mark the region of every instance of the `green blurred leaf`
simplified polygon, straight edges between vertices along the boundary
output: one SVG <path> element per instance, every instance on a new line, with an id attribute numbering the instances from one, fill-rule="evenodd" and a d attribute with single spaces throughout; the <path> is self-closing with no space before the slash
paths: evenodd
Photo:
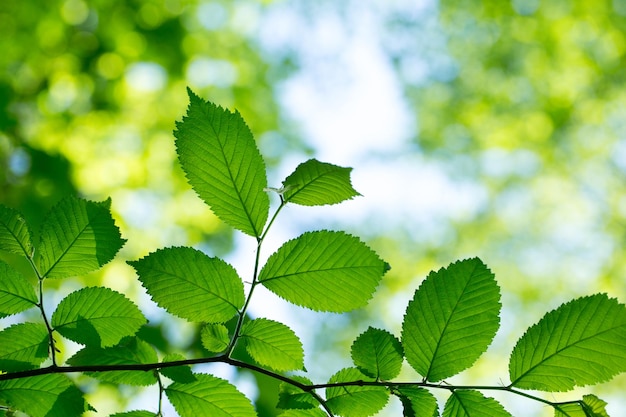
<path id="1" fill-rule="evenodd" d="M 277 407 L 283 409 L 309 409 L 318 407 L 319 405 L 318 401 L 310 394 L 291 384 L 284 382 L 282 382 L 279 387 L 279 399 Z M 304 376 L 291 376 L 290 378 L 303 384 L 312 385 L 312 381 Z"/>
<path id="2" fill-rule="evenodd" d="M 284 299 L 295 304 L 319 311 L 346 312 L 366 305 L 388 267 L 372 250 L 357 238 L 342 232 L 318 231 L 306 233 L 286 243 L 268 259 L 259 276 L 259 281 L 267 288 Z"/>
<path id="3" fill-rule="evenodd" d="M 499 402 L 492 398 L 486 397 L 480 392 L 472 390 L 453 390 L 444 407 L 443 417 L 513 417 L 502 406 Z"/>
<path id="4" fill-rule="evenodd" d="M 74 366 L 85 365 L 112 365 L 135 364 L 145 364 L 156 363 L 158 359 L 154 348 L 147 343 L 135 337 L 128 337 L 123 339 L 118 345 L 106 348 L 91 346 L 86 347 L 79 351 L 67 360 L 67 363 Z M 157 380 L 154 372 L 148 371 L 109 371 L 105 372 L 84 372 L 89 376 L 104 382 L 141 386 L 145 386 L 155 384 Z"/>
<path id="5" fill-rule="evenodd" d="M 241 329 L 239 340 L 245 345 L 246 349 L 252 358 L 260 364 L 268 367 L 277 371 L 300 370 L 304 369 L 304 354 L 302 344 L 294 332 L 287 326 L 281 323 L 263 318 L 260 318 L 244 323 Z"/>
<path id="6" fill-rule="evenodd" d="M 326 395 L 327 403 L 333 412 L 345 417 L 365 417 L 373 415 L 382 409 L 387 403 L 389 396 L 389 392 L 386 387 L 363 385 L 344 386 L 330 387 L 326 388 Z M 329 383 L 335 383 L 359 381 L 373 381 L 373 379 L 360 372 L 357 368 L 344 368 L 336 373 L 330 378 Z"/>
<path id="7" fill-rule="evenodd" d="M 403 359 L 403 353 L 402 346 L 399 340 L 388 331 L 369 327 L 366 331 L 359 336 L 353 343 L 351 347 L 351 356 L 354 363 L 363 373 L 378 380 L 389 380 L 395 378 L 400 372 Z"/>
<path id="8" fill-rule="evenodd" d="M 311 159 L 297 166 L 294 172 L 287 177 L 283 182 L 283 197 L 285 201 L 300 205 L 309 206 L 335 204 L 360 195 L 351 185 L 350 174 L 353 168 L 346 168 L 318 161 L 315 159 Z"/>
<path id="9" fill-rule="evenodd" d="M 244 294 L 243 283 L 234 268 L 219 258 L 212 258 L 197 250 L 187 247 L 172 247 L 158 250 L 139 260 L 127 262 L 136 269 L 140 280 L 154 301 L 170 313 L 193 322 L 224 323 L 237 314 L 244 303 Z"/>
<path id="10" fill-rule="evenodd" d="M 287 410 L 279 415 L 281 417 L 327 417 L 327 414 L 318 408 L 314 408 L 310 409 L 293 409 Z"/>
<path id="11" fill-rule="evenodd" d="M 67 338 L 81 344 L 105 347 L 116 345 L 123 337 L 134 335 L 142 325 L 146 323 L 146 319 L 135 304 L 119 293 L 110 289 L 102 287 L 89 287 L 71 293 L 61 301 L 52 316 L 51 323 L 54 329 Z"/>
<path id="12" fill-rule="evenodd" d="M 19 323 L 0 331 L 0 370 L 6 372 L 11 372 L 36 368 L 49 357 L 48 352 L 48 343 L 49 341 L 48 332 L 45 325 L 37 323 Z"/>
<path id="13" fill-rule="evenodd" d="M 177 122 L 175 132 L 177 152 L 180 162 L 190 184 L 204 202 L 208 204 L 216 215 L 225 222 L 251 236 L 260 237 L 268 216 L 269 206 L 269 198 L 263 189 L 267 186 L 265 165 L 251 132 L 238 112 L 233 113 L 212 103 L 205 101 L 188 89 L 190 103 L 186 115 L 181 122 Z"/>
<path id="14" fill-rule="evenodd" d="M 37 295 L 34 289 L 20 273 L 4 262 L 0 260 L 0 318 L 4 317 L 24 311 L 30 308 L 35 307 L 38 302 Z"/>
<path id="15" fill-rule="evenodd" d="M 27 256 L 31 256 L 33 252 L 33 248 L 31 234 L 27 223 L 21 214 L 16 210 L 0 204 L 0 250 L 21 254 Z"/>
<path id="16" fill-rule="evenodd" d="M 177 412 L 182 417 L 196 417 L 200 416 L 223 417 L 256 417 L 256 413 L 249 399 L 247 398 L 232 385 L 226 381 L 211 375 L 203 374 L 195 374 L 196 381 L 189 383 L 182 383 L 176 382 L 167 387 L 164 391 Z"/>
<path id="17" fill-rule="evenodd" d="M 90 408 L 84 399 L 82 393 L 66 376 L 59 374 L 49 374 L 40 376 L 22 378 L 4 381 L 0 381 L 0 402 L 9 405 L 13 408 L 26 413 L 30 417 L 78 417 Z"/>
<path id="18" fill-rule="evenodd" d="M 110 200 L 98 203 L 71 197 L 64 199 L 51 209 L 46 218 L 42 227 L 40 243 L 36 251 L 39 270 L 43 277 L 54 278 L 62 278 L 84 274 L 96 270 L 113 259 L 126 240 L 122 239 L 109 210 Z"/>
<path id="19" fill-rule="evenodd" d="M 109 416 L 110 417 L 154 417 L 158 415 L 154 413 L 146 410 L 134 410 L 132 411 L 124 412 L 120 413 L 116 413 Z"/>
<path id="20" fill-rule="evenodd" d="M 227 327 L 222 324 L 208 324 L 201 328 L 200 336 L 203 347 L 210 352 L 218 353 L 224 351 L 228 347 L 230 340 Z"/>
<path id="21" fill-rule="evenodd" d="M 511 355 L 509 367 L 511 386 L 526 389 L 533 389 L 545 391 L 566 391 L 578 386 L 594 384 L 608 380 L 615 375 L 626 371 L 626 306 L 604 294 L 597 294 L 573 300 L 548 313 L 536 324 L 530 327 L 517 343 Z"/>
<path id="22" fill-rule="evenodd" d="M 500 298 L 499 288 L 491 272 L 478 257 L 457 262 L 430 274 L 421 284 L 407 308 L 402 327 L 402 342 L 408 363 L 429 381 L 438 381 L 456 374 L 471 366 L 487 348 L 493 339 L 499 326 Z"/>
<path id="23" fill-rule="evenodd" d="M 397 392 L 396 394 L 400 399 L 403 405 L 403 417 L 439 417 L 437 400 L 428 390 L 418 387 L 402 386 L 397 388 Z"/>
<path id="24" fill-rule="evenodd" d="M 160 373 L 175 382 L 188 383 L 192 382 L 196 380 L 195 376 L 192 371 L 190 366 L 184 365 L 179 366 L 165 367 L 159 370 Z M 187 359 L 182 354 L 172 353 L 167 355 L 163 358 L 162 362 L 175 362 Z"/>

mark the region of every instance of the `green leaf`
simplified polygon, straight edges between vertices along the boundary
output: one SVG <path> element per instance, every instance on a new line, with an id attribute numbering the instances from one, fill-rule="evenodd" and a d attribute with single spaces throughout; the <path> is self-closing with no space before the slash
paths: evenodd
<path id="1" fill-rule="evenodd" d="M 222 324 L 206 324 L 201 330 L 200 337 L 201 335 L 201 342 L 204 348 L 211 352 L 217 353 L 224 351 L 228 347 L 230 340 L 227 328 Z"/>
<path id="2" fill-rule="evenodd" d="M 246 349 L 252 358 L 260 364 L 268 367 L 277 371 L 300 370 L 304 369 L 304 354 L 302 344 L 294 332 L 287 326 L 281 323 L 263 318 L 260 318 L 244 323 L 241 329 L 239 340 L 245 345 Z"/>
<path id="3" fill-rule="evenodd" d="M 402 346 L 399 340 L 388 331 L 369 327 L 366 331 L 359 336 L 354 342 L 351 347 L 351 354 L 354 364 L 365 374 L 378 380 L 389 380 L 395 378 L 400 372 L 403 359 L 403 353 Z"/>
<path id="4" fill-rule="evenodd" d="M 137 261 L 127 262 L 136 269 L 140 280 L 154 301 L 170 313 L 193 322 L 223 323 L 232 318 L 244 304 L 244 292 L 243 283 L 234 268 L 219 258 L 212 258 L 197 250 L 187 247 L 173 247 L 156 251 Z"/>
<path id="5" fill-rule="evenodd" d="M 63 336 L 80 344 L 106 347 L 116 345 L 123 337 L 134 335 L 142 325 L 146 323 L 146 319 L 135 304 L 119 293 L 110 289 L 102 287 L 88 287 L 70 294 L 61 301 L 52 316 L 51 325 Z"/>
<path id="6" fill-rule="evenodd" d="M 438 417 L 439 415 L 437 401 L 435 397 L 427 390 L 419 387 L 406 386 L 402 386 L 397 388 L 397 393 L 395 393 L 400 399 L 404 407 L 403 412 L 404 417 Z"/>
<path id="7" fill-rule="evenodd" d="M 499 402 L 492 398 L 486 397 L 480 392 L 472 390 L 453 390 L 444 407 L 443 417 L 513 417 L 502 406 Z"/>
<path id="8" fill-rule="evenodd" d="M 38 256 L 38 268 L 42 276 L 50 278 L 62 278 L 84 274 L 96 270 L 113 259 L 126 240 L 122 239 L 109 210 L 110 200 L 98 203 L 70 197 L 63 200 L 52 208 L 44 222 L 41 232 L 41 240 L 36 252 Z"/>
<path id="9" fill-rule="evenodd" d="M 37 368 L 44 361 L 49 357 L 48 352 L 48 344 L 49 340 L 47 328 L 42 324 L 34 323 L 20 323 L 0 331 L 0 370 L 6 372 L 12 372 Z"/>
<path id="10" fill-rule="evenodd" d="M 33 288 L 20 273 L 4 262 L 0 260 L 0 318 L 1 318 L 24 311 L 35 306 L 38 302 L 37 296 Z"/>
<path id="11" fill-rule="evenodd" d="M 27 256 L 31 256 L 33 252 L 33 248 L 30 230 L 27 223 L 21 214 L 16 210 L 0 204 L 0 250 L 21 254 Z"/>
<path id="12" fill-rule="evenodd" d="M 121 343 L 113 347 L 103 348 L 91 346 L 86 347 L 79 351 L 67 360 L 67 363 L 74 366 L 87 365 L 108 365 L 145 364 L 156 363 L 158 359 L 154 348 L 147 343 L 134 337 L 123 338 Z M 157 380 L 154 372 L 138 371 L 108 371 L 106 372 L 85 372 L 85 374 L 101 381 L 106 382 L 139 386 L 145 386 L 155 384 Z"/>
<path id="13" fill-rule="evenodd" d="M 334 386 L 326 388 L 326 393 L 327 403 L 333 412 L 345 417 L 365 417 L 373 415 L 382 409 L 387 403 L 389 396 L 389 392 L 385 387 L 369 385 L 351 385 L 349 386 Z M 360 372 L 357 368 L 344 368 L 330 378 L 329 383 L 336 383 L 360 381 L 373 381 L 373 379 Z"/>
<path id="14" fill-rule="evenodd" d="M 306 410 L 298 409 L 294 409 L 288 410 L 280 414 L 280 417 L 327 417 L 327 414 L 318 408 L 313 408 L 311 409 L 304 409 Z"/>
<path id="15" fill-rule="evenodd" d="M 120 413 L 116 413 L 109 416 L 110 417 L 155 417 L 158 415 L 153 412 L 148 411 L 144 410 L 134 410 L 132 411 L 124 412 Z"/>
<path id="16" fill-rule="evenodd" d="M 190 184 L 202 200 L 210 206 L 215 214 L 225 222 L 251 236 L 260 237 L 268 216 L 269 206 L 269 198 L 263 189 L 267 186 L 265 165 L 251 132 L 238 112 L 233 113 L 212 103 L 205 101 L 188 89 L 190 103 L 186 115 L 181 122 L 176 122 L 175 141 L 179 160 Z"/>
<path id="17" fill-rule="evenodd" d="M 158 371 L 163 375 L 175 382 L 188 383 L 192 382 L 196 380 L 195 376 L 192 372 L 191 367 L 186 365 L 182 365 L 180 366 L 174 366 L 162 368 Z M 187 359 L 183 355 L 175 353 L 170 353 L 165 356 L 162 361 L 163 363 L 170 362 L 176 362 Z"/>
<path id="18" fill-rule="evenodd" d="M 490 270 L 477 257 L 457 262 L 430 274 L 421 284 L 407 308 L 402 327 L 402 342 L 408 363 L 428 381 L 439 381 L 456 374 L 471 366 L 487 348 L 493 339 L 499 325 L 500 297 L 499 288 Z"/>
<path id="19" fill-rule="evenodd" d="M 164 391 L 177 412 L 182 417 L 196 417 L 200 416 L 223 417 L 256 417 L 257 415 L 251 402 L 231 384 L 224 380 L 207 374 L 195 374 L 196 381 L 189 383 L 182 383 L 176 382 L 167 387 Z"/>
<path id="20" fill-rule="evenodd" d="M 277 407 L 283 409 L 309 409 L 318 407 L 319 405 L 318 401 L 310 394 L 291 384 L 283 382 L 279 386 L 279 399 Z M 312 385 L 312 381 L 305 377 L 296 375 L 289 377 L 292 379 L 303 384 Z"/>
<path id="21" fill-rule="evenodd" d="M 259 276 L 259 281 L 268 289 L 292 303 L 319 311 L 346 312 L 366 305 L 388 267 L 373 251 L 357 238 L 343 232 L 318 231 L 306 233 L 284 244 L 278 251 L 271 255 Z"/>
<path id="22" fill-rule="evenodd" d="M 66 376 L 59 374 L 50 374 L 40 376 L 20 378 L 6 381 L 0 381 L 0 402 L 8 405 L 12 408 L 26 413 L 30 417 L 64 417 L 79 416 L 90 408 L 84 399 L 82 393 Z"/>
<path id="23" fill-rule="evenodd" d="M 297 166 L 294 172 L 287 177 L 283 182 L 283 197 L 285 201 L 301 205 L 308 206 L 335 204 L 361 195 L 351 186 L 350 174 L 353 168 L 346 168 L 318 161 L 315 159 L 311 159 Z"/>
<path id="24" fill-rule="evenodd" d="M 520 388 L 547 391 L 567 391 L 575 387 L 607 381 L 616 374 L 626 371 L 626 306 L 604 294 L 597 294 L 573 300 L 548 313 L 536 324 L 530 327 L 517 343 L 511 355 L 509 366 L 511 385 Z"/>
<path id="25" fill-rule="evenodd" d="M 582 401 L 555 405 L 555 417 L 610 417 L 606 411 L 607 403 L 594 395 L 584 395 Z"/>

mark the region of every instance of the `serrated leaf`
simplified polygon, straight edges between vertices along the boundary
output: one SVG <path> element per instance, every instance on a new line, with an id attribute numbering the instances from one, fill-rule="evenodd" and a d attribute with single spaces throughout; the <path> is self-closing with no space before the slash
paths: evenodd
<path id="1" fill-rule="evenodd" d="M 499 402 L 492 398 L 486 397 L 480 392 L 472 390 L 453 390 L 444 407 L 443 417 L 513 417 L 502 406 Z"/>
<path id="2" fill-rule="evenodd" d="M 134 337 L 128 337 L 123 339 L 118 345 L 106 348 L 90 346 L 86 347 L 79 351 L 67 360 L 67 363 L 74 366 L 87 365 L 111 365 L 144 364 L 156 363 L 158 359 L 154 348 L 147 343 Z M 145 386 L 155 384 L 157 380 L 154 372 L 138 371 L 109 371 L 105 372 L 85 372 L 86 375 L 104 382 L 141 386 Z"/>
<path id="3" fill-rule="evenodd" d="M 50 374 L 39 376 L 22 378 L 4 381 L 0 381 L 0 402 L 8 405 L 12 408 L 26 413 L 30 417 L 60 417 L 79 416 L 90 408 L 84 399 L 82 392 L 65 376 L 60 374 Z"/>
<path id="4" fill-rule="evenodd" d="M 321 162 L 315 159 L 311 159 L 297 166 L 294 172 L 287 177 L 283 182 L 283 197 L 286 202 L 307 206 L 334 204 L 347 200 L 360 195 L 351 185 L 350 175 L 352 168 L 343 167 Z"/>
<path id="5" fill-rule="evenodd" d="M 38 302 L 37 296 L 33 288 L 20 273 L 4 262 L 0 260 L 0 318 L 1 318 L 24 311 L 35 306 Z"/>
<path id="6" fill-rule="evenodd" d="M 143 285 L 156 303 L 170 313 L 193 322 L 222 323 L 227 321 L 237 314 L 245 301 L 243 283 L 234 268 L 219 258 L 212 258 L 197 250 L 187 247 L 172 247 L 158 250 L 137 261 L 127 262 L 135 268 Z"/>
<path id="7" fill-rule="evenodd" d="M 456 374 L 471 366 L 487 348 L 493 339 L 499 326 L 500 298 L 499 288 L 491 271 L 477 257 L 457 262 L 430 274 L 421 284 L 407 308 L 402 327 L 402 342 L 408 363 L 428 381 L 439 381 Z"/>
<path id="8" fill-rule="evenodd" d="M 318 407 L 319 405 L 318 401 L 310 394 L 291 384 L 283 382 L 279 386 L 279 399 L 277 407 L 281 409 L 309 409 Z M 306 377 L 300 376 L 291 376 L 290 378 L 303 384 L 312 385 L 312 381 Z"/>
<path id="9" fill-rule="evenodd" d="M 268 367 L 277 371 L 300 370 L 304 368 L 304 354 L 302 344 L 294 332 L 287 326 L 281 323 L 267 319 L 260 318 L 244 323 L 241 329 L 239 340 L 245 345 L 246 349 L 252 358 L 260 364 Z"/>
<path id="10" fill-rule="evenodd" d="M 228 347 L 230 340 L 227 328 L 222 324 L 206 324 L 201 330 L 200 334 L 202 346 L 210 352 L 218 353 L 224 351 Z"/>
<path id="11" fill-rule="evenodd" d="M 182 383 L 176 382 L 167 387 L 164 391 L 177 412 L 182 417 L 196 417 L 200 416 L 223 417 L 256 417 L 257 415 L 251 402 L 231 384 L 224 380 L 207 374 L 195 374 L 196 381 L 189 383 Z"/>
<path id="12" fill-rule="evenodd" d="M 368 385 L 351 385 L 349 386 L 334 386 L 326 388 L 326 394 L 327 404 L 334 413 L 346 417 L 367 417 L 373 415 L 382 409 L 387 403 L 389 396 L 389 392 L 385 387 Z M 373 381 L 373 379 L 360 372 L 357 368 L 344 368 L 335 374 L 330 378 L 329 383 L 335 383 L 361 381 Z"/>
<path id="13" fill-rule="evenodd" d="M 71 197 L 64 199 L 51 209 L 44 222 L 41 232 L 41 239 L 36 251 L 38 268 L 42 276 L 50 278 L 62 278 L 84 274 L 96 270 L 113 259 L 116 254 L 125 242 L 111 215 L 107 201 L 98 203 Z"/>
<path id="14" fill-rule="evenodd" d="M 357 238 L 343 232 L 318 231 L 306 233 L 286 243 L 268 259 L 259 276 L 259 281 L 268 289 L 291 303 L 319 311 L 346 312 L 366 305 L 384 274 L 388 269 L 388 265 L 379 258 L 377 254 Z"/>
<path id="15" fill-rule="evenodd" d="M 89 287 L 71 293 L 61 301 L 52 316 L 51 324 L 55 330 L 65 337 L 78 343 L 86 345 L 106 347 L 116 345 L 123 337 L 134 335 L 147 321 L 136 305 L 121 294 L 105 287 Z"/>
<path id="16" fill-rule="evenodd" d="M 403 405 L 403 417 L 439 417 L 437 400 L 428 390 L 418 387 L 406 386 L 402 386 L 397 389 L 396 395 L 400 398 Z"/>
<path id="17" fill-rule="evenodd" d="M 160 373 L 175 382 L 188 383 L 195 381 L 196 379 L 192 371 L 190 366 L 184 365 L 178 366 L 164 367 L 159 370 Z M 162 361 L 163 363 L 170 362 L 175 362 L 187 359 L 183 355 L 175 353 L 170 353 L 164 357 Z"/>
<path id="18" fill-rule="evenodd" d="M 369 327 L 366 331 L 359 336 L 353 343 L 351 347 L 351 356 L 354 363 L 363 373 L 377 380 L 389 380 L 396 377 L 400 372 L 403 359 L 403 353 L 402 346 L 399 340 L 388 331 Z"/>
<path id="19" fill-rule="evenodd" d="M 604 294 L 597 294 L 573 300 L 548 313 L 536 324 L 530 327 L 517 343 L 511 355 L 509 367 L 511 386 L 526 389 L 533 389 L 545 391 L 566 391 L 578 386 L 594 384 L 608 380 L 615 375 L 626 371 L 626 306 Z"/>
<path id="20" fill-rule="evenodd" d="M 16 210 L 0 204 L 0 250 L 21 254 L 27 256 L 31 256 L 33 251 L 31 233 L 27 223 L 21 214 Z"/>
<path id="21" fill-rule="evenodd" d="M 37 368 L 44 361 L 49 357 L 48 352 L 48 346 L 49 338 L 47 329 L 43 324 L 33 323 L 19 323 L 0 331 L 0 370 L 6 372 L 12 372 Z"/>
<path id="22" fill-rule="evenodd" d="M 238 112 L 233 113 L 210 102 L 205 101 L 188 89 L 190 103 L 186 115 L 181 122 L 176 122 L 175 141 L 179 160 L 190 184 L 202 200 L 210 206 L 215 214 L 225 222 L 251 236 L 260 237 L 269 213 L 269 198 L 263 189 L 267 186 L 265 165 L 251 132 Z"/>
<path id="23" fill-rule="evenodd" d="M 158 415 L 153 412 L 152 412 L 145 410 L 134 410 L 132 411 L 117 413 L 111 415 L 108 417 L 155 417 Z"/>
<path id="24" fill-rule="evenodd" d="M 554 406 L 555 410 L 555 417 L 610 417 L 606 411 L 607 403 L 594 395 L 584 395 L 582 401 L 566 403 L 564 404 L 558 404 Z"/>

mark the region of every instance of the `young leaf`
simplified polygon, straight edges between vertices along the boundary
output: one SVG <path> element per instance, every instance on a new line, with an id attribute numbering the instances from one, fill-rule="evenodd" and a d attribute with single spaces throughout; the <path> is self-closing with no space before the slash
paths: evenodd
<path id="1" fill-rule="evenodd" d="M 268 216 L 269 206 L 269 198 L 263 189 L 267 186 L 265 165 L 251 132 L 238 112 L 233 113 L 212 103 L 205 101 L 188 89 L 190 103 L 186 115 L 181 122 L 176 122 L 175 141 L 179 160 L 190 184 L 202 200 L 210 206 L 215 214 L 225 222 L 251 236 L 260 237 Z"/>
<path id="2" fill-rule="evenodd" d="M 186 383 L 194 382 L 196 380 L 195 376 L 192 372 L 191 367 L 186 365 L 179 366 L 165 367 L 159 370 L 160 373 L 175 382 Z M 182 354 L 172 353 L 165 356 L 162 361 L 163 363 L 184 360 L 186 359 Z"/>
<path id="3" fill-rule="evenodd" d="M 438 417 L 439 415 L 437 401 L 435 397 L 427 390 L 419 387 L 402 386 L 397 389 L 397 393 L 395 393 L 400 399 L 403 405 L 403 417 Z"/>
<path id="4" fill-rule="evenodd" d="M 85 401 L 82 393 L 65 375 L 57 374 L 50 374 L 46 375 L 21 378 L 10 380 L 0 381 L 0 403 L 7 404 L 12 408 L 26 413 L 30 417 L 69 417 L 80 416 L 91 407 Z"/>
<path id="5" fill-rule="evenodd" d="M 499 325 L 500 297 L 499 288 L 490 270 L 477 257 L 457 262 L 430 274 L 421 284 L 407 308 L 402 327 L 402 341 L 408 363 L 429 381 L 438 381 L 456 374 L 471 366 L 486 349 L 493 339 Z"/>
<path id="6" fill-rule="evenodd" d="M 616 374 L 626 371 L 626 306 L 604 294 L 598 294 L 573 300 L 548 313 L 536 324 L 530 327 L 517 343 L 511 355 L 509 367 L 511 386 L 526 389 L 533 389 L 545 391 L 567 391 L 575 387 L 607 381 Z"/>
<path id="7" fill-rule="evenodd" d="M 369 327 L 366 331 L 359 336 L 354 342 L 351 347 L 351 354 L 354 364 L 365 374 L 377 380 L 389 380 L 396 377 L 400 372 L 403 359 L 403 350 L 399 340 L 388 331 Z"/>
<path id="8" fill-rule="evenodd" d="M 37 368 L 40 364 L 48 358 L 48 332 L 46 328 L 43 324 L 33 323 L 19 323 L 0 331 L 0 370 L 6 372 L 12 372 Z"/>
<path id="9" fill-rule="evenodd" d="M 480 392 L 472 390 L 453 390 L 444 407 L 443 417 L 513 417 L 502 406 L 499 402 L 492 398 L 486 397 Z"/>
<path id="10" fill-rule="evenodd" d="M 46 218 L 41 231 L 41 240 L 36 252 L 38 256 L 38 268 L 42 276 L 50 278 L 62 278 L 84 274 L 98 269 L 111 260 L 123 245 L 125 240 L 121 238 L 120 232 L 114 222 L 109 209 L 110 200 L 98 203 L 70 197 L 63 200 L 53 207 Z"/>
<path id="11" fill-rule="evenodd" d="M 31 234 L 28 225 L 23 217 L 17 210 L 1 205 L 0 206 L 0 250 L 21 254 L 27 256 L 31 256 L 33 252 L 33 248 Z"/>
<path id="12" fill-rule="evenodd" d="M 342 232 L 318 231 L 306 233 L 284 244 L 278 251 L 271 255 L 259 276 L 259 281 L 267 288 L 284 299 L 295 304 L 319 311 L 346 312 L 366 305 L 384 274 L 390 268 L 372 250 L 357 238 Z"/>
<path id="13" fill-rule="evenodd" d="M 35 306 L 38 302 L 37 296 L 33 288 L 20 273 L 1 260 L 0 262 L 0 318 L 1 318 L 24 311 Z"/>
<path id="14" fill-rule="evenodd" d="M 283 182 L 283 197 L 285 201 L 300 205 L 309 206 L 335 204 L 360 195 L 351 185 L 350 176 L 351 168 L 346 168 L 318 161 L 315 159 L 311 159 L 297 166 L 294 172 L 287 177 Z"/>
<path id="15" fill-rule="evenodd" d="M 240 339 L 244 344 L 251 357 L 260 364 L 278 371 L 301 370 L 304 368 L 304 354 L 302 344 L 294 332 L 287 326 L 281 323 L 261 318 L 244 323 L 241 329 Z"/>
<path id="16" fill-rule="evenodd" d="M 247 398 L 232 385 L 226 381 L 208 374 L 195 374 L 196 381 L 189 383 L 182 383 L 176 382 L 167 387 L 164 391 L 177 412 L 182 417 L 196 417 L 200 416 L 223 417 L 256 417 L 256 413 L 249 399 Z"/>
<path id="17" fill-rule="evenodd" d="M 55 330 L 65 337 L 78 343 L 86 345 L 106 347 L 116 345 L 123 337 L 134 335 L 142 325 L 146 323 L 146 319 L 135 304 L 119 293 L 110 289 L 102 287 L 89 287 L 73 292 L 61 301 L 52 316 L 51 323 Z"/>
<path id="18" fill-rule="evenodd" d="M 219 258 L 212 258 L 197 250 L 187 247 L 172 247 L 158 250 L 137 261 L 127 262 L 135 268 L 143 285 L 156 303 L 170 313 L 193 322 L 223 323 L 232 318 L 244 304 L 244 292 L 243 283 L 234 268 Z"/>
<path id="19" fill-rule="evenodd" d="M 201 335 L 201 342 L 204 348 L 211 352 L 217 353 L 225 350 L 228 346 L 230 341 L 229 337 L 228 330 L 223 324 L 206 324 L 201 330 L 200 337 Z"/>
<path id="20" fill-rule="evenodd" d="M 281 409 L 306 409 L 317 408 L 319 405 L 318 401 L 310 394 L 291 384 L 290 384 L 284 382 L 279 385 L 279 399 L 277 407 Z M 290 378 L 307 385 L 312 385 L 312 381 L 305 377 L 301 376 L 291 376 Z"/>
<path id="21" fill-rule="evenodd" d="M 134 337 L 128 337 L 123 339 L 118 345 L 112 347 L 104 348 L 90 346 L 86 347 L 79 351 L 67 360 L 68 364 L 76 366 L 85 365 L 112 365 L 135 364 L 143 364 L 156 363 L 158 359 L 154 348 L 147 343 Z M 114 371 L 110 372 L 85 372 L 85 374 L 101 381 L 117 384 L 123 384 L 139 386 L 145 386 L 155 384 L 157 380 L 154 372 L 138 371 Z"/>
<path id="22" fill-rule="evenodd" d="M 326 388 L 326 393 L 327 403 L 333 412 L 345 417 L 368 417 L 380 411 L 387 403 L 389 396 L 389 392 L 386 387 L 367 385 L 352 385 L 348 386 L 333 386 Z M 344 368 L 330 378 L 329 383 L 335 383 L 359 381 L 373 381 L 373 379 L 360 372 L 357 368 Z"/>

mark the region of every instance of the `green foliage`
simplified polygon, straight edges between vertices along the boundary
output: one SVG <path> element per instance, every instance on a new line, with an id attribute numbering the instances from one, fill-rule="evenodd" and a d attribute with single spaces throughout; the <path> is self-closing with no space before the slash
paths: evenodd
<path id="1" fill-rule="evenodd" d="M 545 315 L 519 339 L 509 361 L 510 385 L 465 386 L 442 382 L 471 367 L 490 345 L 500 325 L 500 290 L 494 275 L 479 258 L 460 260 L 427 275 L 406 307 L 400 340 L 386 329 L 368 327 L 354 341 L 349 352 L 355 367 L 340 369 L 326 383 L 316 384 L 306 376 L 290 374 L 294 371 L 305 372 L 305 351 L 296 333 L 285 324 L 262 317 L 250 319 L 247 310 L 255 289 L 259 284 L 291 303 L 316 311 L 347 312 L 367 305 L 390 266 L 358 238 L 341 231 L 309 231 L 285 243 L 261 265 L 260 254 L 265 238 L 279 213 L 291 203 L 303 205 L 331 205 L 360 195 L 351 186 L 349 169 L 311 160 L 299 165 L 278 190 L 267 188 L 265 164 L 242 117 L 202 100 L 190 91 L 190 107 L 176 131 L 178 156 L 191 185 L 219 218 L 256 239 L 253 274 L 245 282 L 230 264 L 190 247 L 161 248 L 138 260 L 128 261 L 153 302 L 197 329 L 195 347 L 180 354 L 172 341 L 151 344 L 145 316 L 127 296 L 106 287 L 90 286 L 76 290 L 61 300 L 49 317 L 48 280 L 90 273 L 110 261 L 124 244 L 110 211 L 110 200 L 100 203 L 69 197 L 56 204 L 42 222 L 40 242 L 34 250 L 29 226 L 20 212 L 0 206 L 0 250 L 22 257 L 32 268 L 36 287 L 12 265 L 0 261 L 0 315 L 4 317 L 39 308 L 38 322 L 23 321 L 0 330 L 0 405 L 11 412 L 19 411 L 35 417 L 77 417 L 90 408 L 83 398 L 82 387 L 64 374 L 80 372 L 102 383 L 158 387 L 158 413 L 136 410 L 112 415 L 131 417 L 160 416 L 164 393 L 180 416 L 257 416 L 253 403 L 231 383 L 212 375 L 198 372 L 193 365 L 219 362 L 279 381 L 276 403 L 286 417 L 368 417 L 381 411 L 391 398 L 403 406 L 405 417 L 439 417 L 440 411 L 432 390 L 446 390 L 450 393 L 441 414 L 446 417 L 511 416 L 500 403 L 482 393 L 491 389 L 550 405 L 559 417 L 607 417 L 606 402 L 592 395 L 566 402 L 551 401 L 521 390 L 561 391 L 605 381 L 626 370 L 626 306 L 602 293 L 571 300 Z M 81 349 L 62 363 L 59 335 L 82 345 Z M 411 382 L 399 381 L 405 357 L 410 367 L 424 378 Z M 280 202 L 269 222 L 269 191 L 279 192 Z"/>

